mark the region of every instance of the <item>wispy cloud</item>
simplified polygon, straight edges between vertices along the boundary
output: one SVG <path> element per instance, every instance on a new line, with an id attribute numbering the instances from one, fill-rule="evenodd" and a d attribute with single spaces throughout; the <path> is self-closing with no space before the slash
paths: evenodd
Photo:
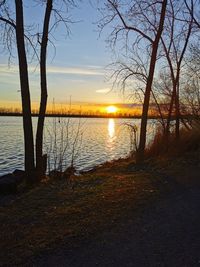
<path id="1" fill-rule="evenodd" d="M 102 88 L 104 89 L 100 89 L 96 90 L 96 93 L 105 94 L 109 92 L 110 92 L 111 89 L 109 88 Z"/>
<path id="2" fill-rule="evenodd" d="M 47 75 L 48 73 L 55 74 L 67 74 L 78 75 L 97 76 L 103 76 L 104 74 L 104 73 L 103 69 L 97 66 L 93 66 L 73 67 L 69 67 L 51 66 L 47 66 Z M 3 64 L 0 64 L 0 70 L 1 74 L 7 75 L 15 73 L 18 73 L 18 66 L 11 66 L 11 68 L 8 68 L 8 66 Z M 36 68 L 35 66 L 30 66 L 29 69 L 29 71 L 35 73 L 39 73 L 39 67 Z"/>
<path id="3" fill-rule="evenodd" d="M 12 66 L 10 67 L 6 64 L 0 64 L 0 74 L 2 75 L 6 75 L 4 76 L 9 75 L 14 73 L 18 73 L 18 67 L 16 66 Z"/>
<path id="4" fill-rule="evenodd" d="M 99 76 L 103 76 L 104 74 L 103 70 L 99 68 L 85 67 L 48 67 L 47 71 L 48 73 L 57 74 L 64 74 L 81 75 L 88 75 Z"/>

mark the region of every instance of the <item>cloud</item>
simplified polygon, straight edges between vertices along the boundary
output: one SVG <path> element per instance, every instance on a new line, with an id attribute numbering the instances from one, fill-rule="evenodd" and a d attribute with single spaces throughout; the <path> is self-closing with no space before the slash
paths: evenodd
<path id="1" fill-rule="evenodd" d="M 103 88 L 105 89 L 100 89 L 96 90 L 96 93 L 105 94 L 109 92 L 110 92 L 111 89 L 109 88 Z"/>
<path id="2" fill-rule="evenodd" d="M 47 66 L 47 74 L 51 73 L 52 74 L 67 74 L 78 75 L 97 76 L 103 76 L 104 74 L 104 72 L 102 68 L 97 66 L 93 66 L 73 67 L 69 67 L 51 66 Z M 8 66 L 3 64 L 0 64 L 0 70 L 1 74 L 8 75 L 15 73 L 18 73 L 18 66 L 11 66 L 11 68 L 8 68 Z M 39 74 L 39 65 L 37 68 L 34 66 L 30 66 L 29 69 L 30 72 Z"/>
<path id="3" fill-rule="evenodd" d="M 47 70 L 48 73 L 57 74 L 64 74 L 81 75 L 86 75 L 99 76 L 103 76 L 104 74 L 102 69 L 98 68 L 94 67 L 96 68 L 89 67 L 85 66 L 87 67 L 48 67 Z"/>
<path id="4" fill-rule="evenodd" d="M 0 74 L 6 76 L 8 76 L 14 73 L 14 74 L 18 74 L 18 67 L 14 66 L 9 67 L 8 65 L 4 64 L 0 64 Z"/>

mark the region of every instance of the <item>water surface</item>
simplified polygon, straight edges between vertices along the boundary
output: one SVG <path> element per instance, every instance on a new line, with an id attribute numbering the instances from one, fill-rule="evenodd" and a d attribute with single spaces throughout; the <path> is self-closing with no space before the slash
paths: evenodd
<path id="1" fill-rule="evenodd" d="M 135 124 L 139 126 L 140 120 L 126 119 L 86 118 L 47 118 L 46 121 L 44 149 L 48 155 L 48 165 L 50 169 L 61 168 L 63 169 L 70 165 L 72 161 L 77 170 L 87 170 L 105 162 L 122 157 L 126 157 L 130 152 L 131 147 L 130 132 L 125 124 L 128 123 Z M 11 172 L 16 169 L 23 169 L 24 157 L 22 119 L 21 117 L 0 117 L 0 175 Z M 34 132 L 36 127 L 37 118 L 33 118 Z"/>

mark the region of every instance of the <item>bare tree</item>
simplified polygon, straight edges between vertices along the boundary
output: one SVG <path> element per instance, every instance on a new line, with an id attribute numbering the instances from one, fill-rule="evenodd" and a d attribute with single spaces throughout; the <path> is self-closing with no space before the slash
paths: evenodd
<path id="1" fill-rule="evenodd" d="M 33 174 L 35 169 L 34 160 L 34 151 L 33 134 L 31 114 L 31 104 L 29 87 L 28 70 L 26 55 L 25 45 L 24 38 L 24 32 L 23 9 L 23 5 L 22 0 L 15 0 L 16 16 L 16 40 L 18 53 L 19 63 L 20 78 L 21 90 L 22 103 L 23 123 L 24 134 L 25 156 L 25 170 L 30 180 L 34 180 Z"/>
<path id="2" fill-rule="evenodd" d="M 195 25 L 196 25 L 196 27 L 200 29 L 200 14 L 199 16 L 200 8 L 200 1 L 198 0 L 184 0 L 185 5 L 187 8 L 187 9 L 192 17 L 193 20 Z"/>
<path id="3" fill-rule="evenodd" d="M 65 13 L 68 13 L 68 9 L 75 6 L 75 0 L 64 0 L 60 1 L 59 6 L 61 8 L 58 8 L 55 0 L 47 0 L 46 3 L 45 13 L 43 25 L 43 29 L 41 34 L 39 33 L 36 34 L 38 41 L 40 45 L 40 74 L 41 94 L 39 114 L 37 127 L 36 138 L 36 166 L 38 178 L 41 178 L 45 173 L 45 169 L 42 167 L 46 165 L 44 162 L 46 159 L 46 157 L 43 157 L 43 136 L 45 116 L 47 103 L 47 96 L 48 98 L 47 89 L 47 75 L 46 70 L 47 52 L 47 48 L 49 41 L 49 36 L 54 29 L 59 23 L 63 23 L 68 34 L 69 32 L 68 24 L 73 22 L 67 17 L 63 17 L 64 7 L 65 5 Z M 51 24 L 52 13 L 54 15 L 54 19 Z M 41 42 L 40 39 L 40 34 L 41 36 Z"/>
<path id="4" fill-rule="evenodd" d="M 176 116 L 175 133 L 176 138 L 178 141 L 180 134 L 179 135 L 180 123 L 180 83 L 181 69 L 182 71 L 184 57 L 187 50 L 192 32 L 193 24 L 193 19 L 191 15 L 187 14 L 186 10 L 181 2 L 174 0 L 170 0 L 169 3 L 168 12 L 166 18 L 166 25 L 164 33 L 161 38 L 161 40 L 165 56 L 168 64 L 168 68 L 171 76 L 172 85 L 171 98 L 167 117 L 167 121 L 165 134 L 168 140 L 170 129 L 170 124 L 172 116 L 173 107 L 175 104 L 175 118 Z"/>
<path id="5" fill-rule="evenodd" d="M 44 164 L 43 149 L 43 133 L 45 116 L 47 103 L 47 84 L 46 65 L 47 49 L 50 20 L 52 9 L 53 8 L 52 1 L 54 0 L 47 0 L 44 21 L 43 26 L 42 39 L 40 45 L 41 45 L 40 54 L 40 74 L 41 92 L 41 96 L 39 114 L 37 127 L 36 138 L 36 166 L 38 178 L 40 179 L 46 170 L 45 170 L 43 166 L 47 164 Z"/>
<path id="6" fill-rule="evenodd" d="M 128 46 L 128 42 L 132 41 L 131 46 L 139 49 L 145 46 L 147 51 L 150 55 L 150 59 L 148 69 L 146 84 L 144 92 L 144 97 L 142 113 L 139 146 L 136 159 L 138 163 L 144 161 L 144 153 L 146 141 L 146 133 L 150 98 L 156 63 L 157 57 L 157 53 L 159 44 L 163 29 L 167 4 L 167 0 L 159 1 L 142 1 L 136 0 L 131 2 L 131 4 L 128 2 L 124 3 L 124 1 L 115 0 L 109 0 L 105 1 L 106 9 L 101 12 L 106 12 L 108 15 L 104 16 L 100 24 L 100 27 L 104 27 L 109 24 L 114 23 L 114 29 L 111 33 L 111 38 L 112 44 L 116 45 L 117 42 L 121 37 L 126 39 L 125 48 Z M 131 38 L 129 36 L 132 31 L 133 35 Z"/>
<path id="7" fill-rule="evenodd" d="M 190 127 L 192 127 L 200 123 L 200 51 L 198 43 L 197 44 L 193 44 L 190 48 L 190 54 L 187 61 L 187 65 L 186 72 L 184 76 L 184 81 L 185 81 L 181 97 L 182 102 L 181 100 L 182 111 L 185 116 L 186 116 L 187 120 L 186 120 Z"/>
<path id="8" fill-rule="evenodd" d="M 27 56 L 25 46 L 24 37 L 28 40 L 33 49 L 34 55 L 37 55 L 37 43 L 40 43 L 40 58 L 38 58 L 40 65 L 40 73 L 41 95 L 39 113 L 36 136 L 36 172 L 34 176 L 35 181 L 41 178 L 45 171 L 44 168 L 43 145 L 43 138 L 44 124 L 47 102 L 47 73 L 46 69 L 47 53 L 47 48 L 49 40 L 49 36 L 53 30 L 57 27 L 60 22 L 64 24 L 68 35 L 69 31 L 68 24 L 72 22 L 68 17 L 63 17 L 63 13 L 68 13 L 69 7 L 75 6 L 75 0 L 62 0 L 59 4 L 56 0 L 36 1 L 38 3 L 46 6 L 44 19 L 42 33 L 37 33 L 29 32 L 27 36 L 24 31 L 23 12 L 23 1 L 16 1 L 16 22 L 11 18 L 10 14 L 12 13 L 7 4 L 8 0 L 0 1 L 0 21 L 4 24 L 1 24 L 2 29 L 1 33 L 3 36 L 2 40 L 5 48 L 7 48 L 11 55 L 12 51 L 13 37 L 14 32 L 16 32 L 17 46 L 18 51 L 20 75 L 22 98 L 22 104 L 24 133 L 25 153 L 25 168 L 27 173 L 31 173 L 35 169 L 34 160 L 34 152 L 33 137 L 31 117 L 31 104 L 28 80 Z M 51 23 L 52 12 L 54 14 L 54 18 Z M 30 163 L 30 153 L 31 155 L 31 168 L 29 167 Z M 36 41 L 34 44 L 34 35 Z M 23 43 L 22 40 L 22 33 L 23 35 Z"/>
<path id="9" fill-rule="evenodd" d="M 24 28 L 23 5 L 22 0 L 15 0 L 15 5 L 16 19 L 15 23 L 9 16 L 9 13 L 7 13 L 8 9 L 9 8 L 5 7 L 7 1 L 5 0 L 0 2 L 0 10 L 1 14 L 0 17 L 0 21 L 3 22 L 5 29 L 5 39 L 8 33 L 14 29 L 16 36 L 16 41 L 18 54 L 19 66 L 20 81 L 21 91 L 22 107 L 23 121 L 24 139 L 25 155 L 25 170 L 28 184 L 34 182 L 34 173 L 35 169 L 34 160 L 34 151 L 33 134 L 31 114 L 31 105 L 29 85 L 28 70 L 26 53 L 25 44 L 24 37 L 25 39 Z M 9 42 L 9 37 L 7 41 Z"/>

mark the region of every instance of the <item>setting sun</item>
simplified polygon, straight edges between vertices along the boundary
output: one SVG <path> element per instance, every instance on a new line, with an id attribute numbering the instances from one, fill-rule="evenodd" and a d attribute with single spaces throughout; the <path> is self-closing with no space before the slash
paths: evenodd
<path id="1" fill-rule="evenodd" d="M 118 108 L 114 106 L 108 106 L 106 109 L 107 113 L 113 113 L 117 112 Z"/>

